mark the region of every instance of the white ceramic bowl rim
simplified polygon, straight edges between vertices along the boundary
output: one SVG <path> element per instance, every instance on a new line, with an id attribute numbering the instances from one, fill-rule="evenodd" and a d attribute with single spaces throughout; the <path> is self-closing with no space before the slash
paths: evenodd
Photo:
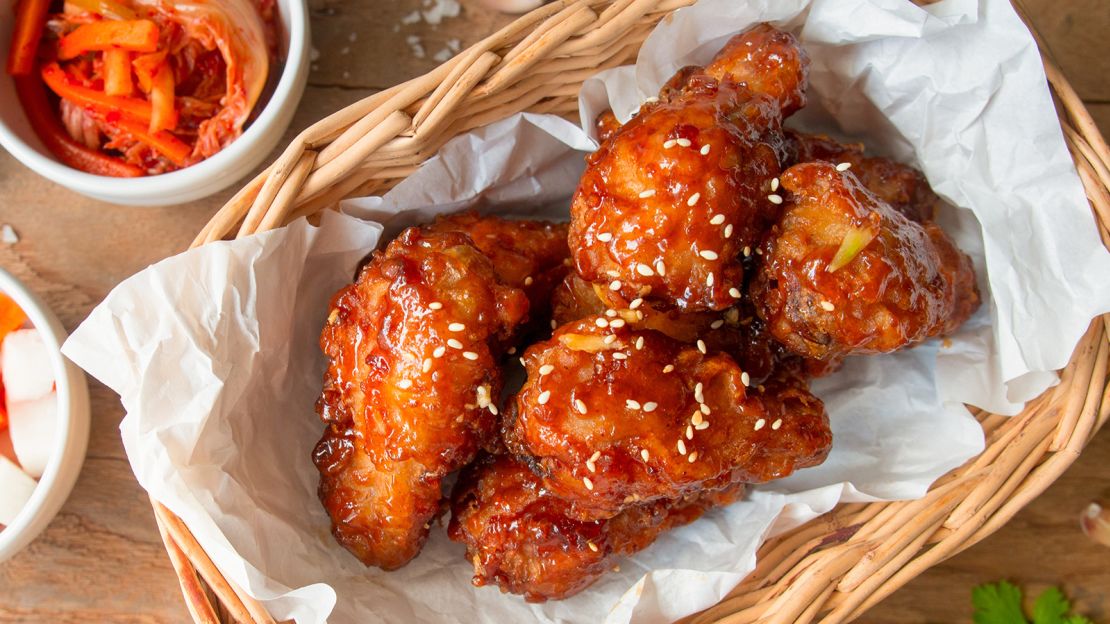
<path id="1" fill-rule="evenodd" d="M 26 143 L 7 127 L 6 123 L 0 117 L 0 143 L 19 160 L 36 172 L 52 180 L 65 179 L 65 185 L 78 192 L 102 196 L 108 194 L 124 199 L 141 197 L 172 188 L 186 188 L 200 184 L 222 173 L 230 164 L 246 156 L 254 147 L 254 137 L 270 132 L 280 113 L 283 104 L 298 87 L 296 77 L 301 59 L 306 58 L 307 27 L 306 3 L 302 0 L 294 0 L 284 4 L 288 9 L 288 15 L 282 15 L 282 27 L 288 31 L 289 39 L 280 79 L 262 110 L 241 135 L 228 146 L 208 159 L 186 168 L 158 175 L 135 178 L 118 178 L 90 174 L 70 167 L 42 153 Z"/>
<path id="2" fill-rule="evenodd" d="M 10 525 L 0 532 L 0 561 L 13 554 L 33 539 L 56 513 L 72 489 L 87 449 L 90 416 L 86 381 L 83 373 L 63 356 L 60 349 L 66 337 L 65 332 L 57 318 L 39 298 L 8 272 L 0 268 L 0 291 L 12 298 L 26 314 L 33 325 L 39 332 L 47 348 L 55 378 L 58 412 L 58 433 L 46 467 L 31 497 Z"/>

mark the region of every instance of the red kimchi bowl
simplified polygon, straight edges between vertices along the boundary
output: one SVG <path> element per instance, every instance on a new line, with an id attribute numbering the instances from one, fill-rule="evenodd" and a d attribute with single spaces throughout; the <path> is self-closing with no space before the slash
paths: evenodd
<path id="1" fill-rule="evenodd" d="M 277 33 L 276 58 L 271 64 L 267 86 L 240 135 L 216 153 L 203 160 L 180 169 L 159 174 L 125 178 L 91 174 L 66 165 L 53 154 L 35 132 L 17 95 L 14 79 L 0 69 L 0 144 L 27 167 L 60 185 L 92 198 L 116 204 L 142 206 L 159 206 L 185 203 L 213 194 L 235 183 L 261 164 L 278 144 L 291 121 L 306 85 L 309 68 L 310 35 L 308 21 L 307 0 L 276 0 L 278 24 Z M 12 34 L 15 0 L 0 0 L 0 68 L 7 64 Z"/>

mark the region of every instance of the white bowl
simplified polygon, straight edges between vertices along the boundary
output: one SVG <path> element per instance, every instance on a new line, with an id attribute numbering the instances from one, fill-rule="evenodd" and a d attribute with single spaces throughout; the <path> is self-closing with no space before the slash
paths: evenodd
<path id="1" fill-rule="evenodd" d="M 304 89 L 308 77 L 310 43 L 306 0 L 277 0 L 282 27 L 282 72 L 276 88 L 260 113 L 237 140 L 210 158 L 190 167 L 161 175 L 136 178 L 117 178 L 89 174 L 62 164 L 44 146 L 29 125 L 16 95 L 12 78 L 2 70 L 8 54 L 13 19 L 7 17 L 0 19 L 0 144 L 19 160 L 37 173 L 69 189 L 96 199 L 118 204 L 156 206 L 184 203 L 210 195 L 234 183 L 260 164 L 277 144 L 291 121 Z M 10 17 L 14 0 L 1 1 L 0 13 Z"/>
<path id="2" fill-rule="evenodd" d="M 66 332 L 56 317 L 35 294 L 6 271 L 0 268 L 0 291 L 8 295 L 21 307 L 40 334 L 49 352 L 55 377 L 58 411 L 56 416 L 58 420 L 57 435 L 46 467 L 30 499 L 10 525 L 0 532 L 0 562 L 5 561 L 27 545 L 43 531 L 60 509 L 72 490 L 86 455 L 90 424 L 89 400 L 86 379 L 82 371 L 60 353 L 60 349 L 66 337 Z"/>

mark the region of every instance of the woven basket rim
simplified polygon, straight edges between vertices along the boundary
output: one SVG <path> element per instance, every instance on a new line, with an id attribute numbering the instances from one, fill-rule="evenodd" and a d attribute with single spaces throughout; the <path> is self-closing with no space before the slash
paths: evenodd
<path id="1" fill-rule="evenodd" d="M 1073 461 L 1110 415 L 1110 390 L 1107 373 L 1110 356 L 1110 314 L 1095 318 L 1060 375 L 1060 383 L 1029 403 L 1019 416 L 1005 417 L 970 408 L 983 428 L 987 444 L 983 453 L 938 479 L 925 497 L 913 501 L 843 504 L 819 518 L 762 544 L 756 569 L 719 604 L 687 619 L 691 622 L 849 622 L 932 565 L 958 553 L 990 535 L 1051 484 Z M 239 237 L 274 228 L 328 208 L 344 197 L 384 192 L 411 173 L 450 138 L 523 109 L 566 116 L 577 114 L 577 86 L 553 84 L 552 75 L 576 77 L 629 62 L 655 24 L 675 9 L 692 4 L 695 0 L 557 0 L 525 15 L 426 74 L 372 95 L 327 117 L 298 134 L 281 156 L 227 202 L 197 236 L 191 247 L 232 236 Z M 194 621 L 218 623 L 222 614 L 239 622 L 274 622 L 264 607 L 222 575 L 180 519 L 152 498 L 156 521 Z M 1110 149 L 1081 100 L 1053 62 L 1044 57 L 1046 75 L 1061 112 L 1062 131 L 1091 204 L 1103 245 L 1110 248 Z M 1047 49 L 1033 29 L 1042 53 Z"/>

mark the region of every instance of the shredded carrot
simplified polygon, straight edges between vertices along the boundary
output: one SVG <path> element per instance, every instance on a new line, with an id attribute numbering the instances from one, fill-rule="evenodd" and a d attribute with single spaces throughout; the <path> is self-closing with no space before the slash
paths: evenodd
<path id="1" fill-rule="evenodd" d="M 127 20 L 123 21 L 103 20 L 84 24 L 62 37 L 59 43 L 58 56 L 60 60 L 67 60 L 89 51 L 103 51 L 115 48 L 138 52 L 152 52 L 157 49 L 159 30 L 156 24 L 149 20 Z"/>
<path id="2" fill-rule="evenodd" d="M 132 61 L 132 66 L 141 89 L 145 92 L 150 92 L 154 79 L 154 77 L 158 70 L 165 62 L 167 55 L 165 50 L 157 52 L 139 55 Z"/>
<path id="3" fill-rule="evenodd" d="M 174 130 L 177 124 L 178 116 L 175 106 L 175 83 L 172 69 L 168 63 L 162 63 L 155 75 L 150 88 L 150 100 L 152 108 L 152 115 L 149 127 L 150 132 L 154 133 L 164 130 Z"/>
<path id="4" fill-rule="evenodd" d="M 109 49 L 104 52 L 104 90 L 107 95 L 114 96 L 130 96 L 133 90 L 132 74 L 130 52 L 122 49 Z"/>
<path id="5" fill-rule="evenodd" d="M 21 327 L 27 321 L 27 316 L 19 306 L 7 295 L 0 293 L 0 343 L 2 343 L 7 334 Z"/>
<path id="6" fill-rule="evenodd" d="M 148 125 L 152 117 L 151 106 L 149 102 L 134 97 L 111 96 L 97 90 L 75 83 L 57 63 L 50 63 L 42 68 L 42 77 L 47 86 L 59 96 L 68 100 L 75 104 L 96 110 L 109 117 L 120 116 Z"/>
<path id="7" fill-rule="evenodd" d="M 45 27 L 50 0 L 19 0 L 15 7 L 15 17 L 7 66 L 7 73 L 14 76 L 27 75 L 33 72 L 38 47 Z"/>
<path id="8" fill-rule="evenodd" d="M 119 3 L 112 0 L 66 0 L 66 3 L 71 4 L 91 13 L 97 14 L 103 17 L 116 20 L 133 20 L 137 17 L 134 11 L 127 7 Z"/>
<path id="9" fill-rule="evenodd" d="M 192 150 L 190 146 L 167 131 L 149 132 L 148 127 L 134 122 L 121 120 L 117 125 L 122 129 L 130 134 L 137 140 L 147 145 L 164 156 L 176 165 L 185 166 L 188 157 Z"/>

